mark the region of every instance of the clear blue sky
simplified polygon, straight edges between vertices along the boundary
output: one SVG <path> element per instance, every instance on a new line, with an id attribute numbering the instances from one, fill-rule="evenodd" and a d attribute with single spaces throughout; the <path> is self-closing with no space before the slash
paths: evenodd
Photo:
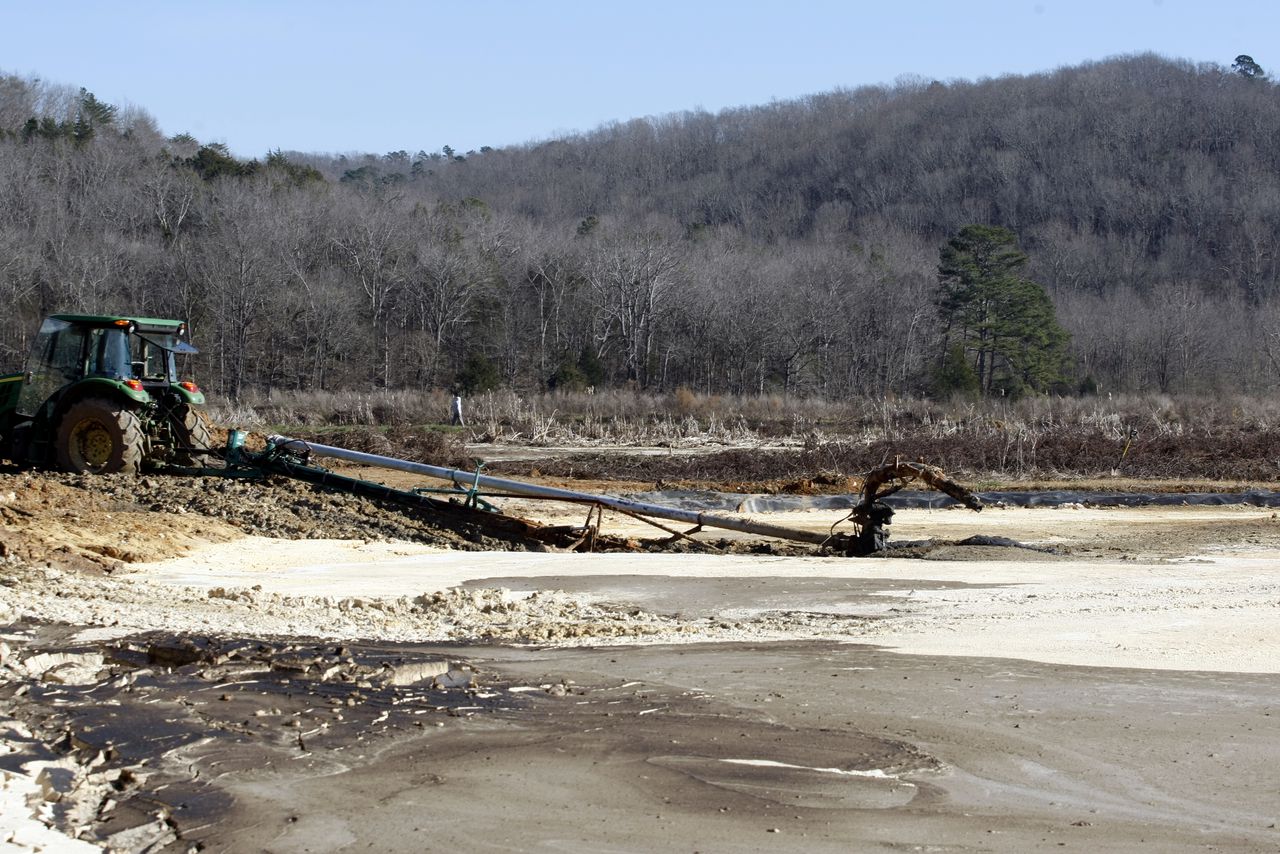
<path id="1" fill-rule="evenodd" d="M 166 134 L 188 131 L 203 141 L 225 142 L 240 157 L 257 157 L 272 149 L 336 152 L 432 151 L 448 143 L 460 151 L 540 140 L 608 122 L 698 108 L 713 111 L 866 84 L 891 83 L 902 74 L 950 81 L 1032 72 L 1150 50 L 1171 57 L 1229 65 L 1240 52 L 1250 54 L 1267 70 L 1280 67 L 1280 1 L 1182 0 L 920 0 L 861 2 L 826 0 L 647 0 L 627 3 L 608 0 L 479 0 L 451 2 L 288 0 L 156 1 L 0 0 L 0 71 L 85 87 L 107 102 L 136 104 L 152 114 Z"/>

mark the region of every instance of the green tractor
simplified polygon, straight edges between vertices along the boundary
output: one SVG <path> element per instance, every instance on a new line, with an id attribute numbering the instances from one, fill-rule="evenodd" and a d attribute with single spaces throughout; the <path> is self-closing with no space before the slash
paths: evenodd
<path id="1" fill-rule="evenodd" d="M 0 455 L 20 464 L 28 464 L 84 473 L 137 473 L 146 465 L 200 466 L 206 462 L 212 443 L 208 424 L 198 408 L 206 401 L 197 385 L 178 379 L 175 355 L 199 352 L 185 340 L 185 322 L 139 317 L 68 315 L 46 317 L 34 342 L 23 373 L 0 376 Z"/>

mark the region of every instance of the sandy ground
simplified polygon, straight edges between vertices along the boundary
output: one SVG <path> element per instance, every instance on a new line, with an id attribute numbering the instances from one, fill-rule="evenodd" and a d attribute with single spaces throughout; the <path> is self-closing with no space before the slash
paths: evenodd
<path id="1" fill-rule="evenodd" d="M 692 621 L 746 623 L 742 633 L 713 629 L 683 634 L 682 641 L 794 637 L 800 627 L 779 618 L 780 613 L 808 616 L 802 637 L 862 640 L 914 654 L 996 656 L 1077 665 L 1276 673 L 1280 665 L 1280 581 L 1275 552 L 1249 542 L 1205 543 L 1204 529 L 1226 537 L 1242 527 L 1256 541 L 1255 526 L 1280 528 L 1271 511 L 1246 508 L 1108 509 L 1102 510 L 988 509 L 979 517 L 953 510 L 904 512 L 894 529 L 895 537 L 957 539 L 979 531 L 1037 544 L 1076 547 L 1087 555 L 1113 550 L 1116 537 L 1124 536 L 1146 560 L 1056 557 L 1004 548 L 1001 560 L 866 559 L 694 554 L 562 554 L 468 553 L 394 544 L 247 539 L 204 547 L 186 557 L 157 564 L 134 565 L 130 583 L 171 585 L 186 590 L 261 588 L 261 595 L 404 600 L 459 586 L 504 587 L 522 596 L 536 590 L 566 590 L 591 602 L 624 602 L 657 613 L 676 613 Z M 833 514 L 777 514 L 786 525 L 819 528 L 832 523 Z M 624 518 L 607 520 L 608 529 L 638 535 L 644 526 Z M 832 587 L 859 592 L 857 604 L 833 601 Z M 901 579 L 918 581 L 920 589 L 902 591 Z M 398 640 L 442 639 L 406 632 Z M 880 618 L 850 626 L 849 617 Z M 653 640 L 670 640 L 669 632 L 656 632 Z"/>
<path id="2" fill-rule="evenodd" d="M 889 850 L 1022 851 L 1086 846 L 1094 850 L 1280 850 L 1276 770 L 1280 755 L 1280 524 L 1270 509 L 1212 508 L 902 511 L 892 527 L 895 540 L 996 535 L 1055 550 L 941 546 L 914 557 L 841 558 L 699 553 L 582 554 L 457 551 L 404 542 L 239 537 L 216 525 L 212 543 L 185 526 L 180 556 L 156 562 L 130 560 L 102 574 L 49 566 L 10 571 L 0 582 L 0 611 L 12 622 L 10 666 L 39 704 L 13 706 L 89 747 L 150 769 L 133 802 L 164 803 L 163 815 L 138 813 L 162 831 L 165 850 L 505 850 L 618 851 Z M 55 682 L 28 667 L 29 652 L 48 649 L 103 655 L 102 674 Z M 239 638 L 258 652 L 242 660 L 216 651 L 156 659 L 156 629 L 187 638 Z M 465 685 L 377 681 L 394 662 L 445 660 L 472 673 Z M 509 509 L 552 522 L 580 521 L 581 512 L 513 502 Z M 840 514 L 794 512 L 770 520 L 823 530 Z M 650 533 L 633 519 L 605 517 L 613 534 Z M 368 660 L 371 676 L 329 674 Z"/>

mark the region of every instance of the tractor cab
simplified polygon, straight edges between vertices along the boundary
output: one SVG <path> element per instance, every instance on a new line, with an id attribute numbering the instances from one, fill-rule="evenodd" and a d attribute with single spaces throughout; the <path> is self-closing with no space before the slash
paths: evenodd
<path id="1" fill-rule="evenodd" d="M 26 366 L 25 381 L 17 405 L 18 415 L 36 417 L 42 407 L 54 402 L 74 384 L 82 380 L 96 381 L 94 387 L 115 387 L 126 396 L 139 402 L 177 393 L 191 403 L 204 403 L 193 383 L 179 383 L 175 355 L 199 353 L 197 349 L 184 340 L 186 324 L 176 321 L 89 316 L 55 315 L 45 319 L 32 347 Z"/>
<path id="2" fill-rule="evenodd" d="M 194 383 L 179 381 L 176 356 L 197 354 L 199 351 L 182 337 L 185 333 L 185 328 L 177 332 L 135 332 L 131 339 L 131 366 L 132 378 L 142 382 L 145 388 L 151 393 L 164 392 L 174 387 L 192 394 L 199 393 Z"/>
<path id="3" fill-rule="evenodd" d="M 16 461 L 58 465 L 73 471 L 137 471 L 144 461 L 189 463 L 197 457 L 191 452 L 208 447 L 208 430 L 195 408 L 205 402 L 196 384 L 178 380 L 176 355 L 199 352 L 185 340 L 186 324 L 176 320 L 84 315 L 54 315 L 45 319 L 33 343 L 24 373 L 0 377 L 0 432 L 5 440 L 5 455 Z"/>

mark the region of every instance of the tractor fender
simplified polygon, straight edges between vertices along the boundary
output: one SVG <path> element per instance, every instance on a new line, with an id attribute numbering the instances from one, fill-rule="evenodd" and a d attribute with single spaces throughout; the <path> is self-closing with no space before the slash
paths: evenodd
<path id="1" fill-rule="evenodd" d="M 204 393 L 198 390 L 193 391 L 185 387 L 179 383 L 172 383 L 170 386 L 170 391 L 179 397 L 182 402 L 186 404 L 195 406 L 204 405 L 206 401 Z"/>
<path id="2" fill-rule="evenodd" d="M 152 402 L 153 398 L 147 391 L 130 387 L 124 380 L 102 377 L 89 377 L 74 383 L 64 392 L 64 400 L 73 397 L 81 397 L 87 395 L 102 397 L 109 397 L 118 394 L 134 404 L 147 404 Z"/>
<path id="3" fill-rule="evenodd" d="M 66 386 L 48 400 L 35 420 L 52 425 L 51 429 L 55 429 L 63 414 L 74 404 L 87 397 L 95 397 L 109 399 L 119 399 L 132 408 L 150 405 L 154 402 L 149 392 L 132 389 L 121 380 L 99 377 L 89 377 Z"/>

